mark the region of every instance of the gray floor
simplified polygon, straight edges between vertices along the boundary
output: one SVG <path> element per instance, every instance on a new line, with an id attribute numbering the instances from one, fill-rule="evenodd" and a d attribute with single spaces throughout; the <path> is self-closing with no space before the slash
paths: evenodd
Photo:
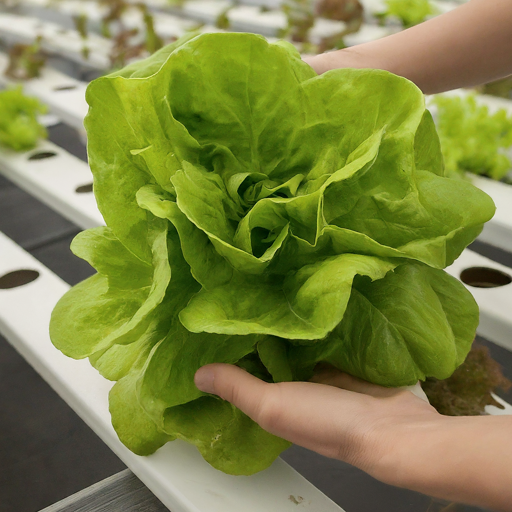
<path id="1" fill-rule="evenodd" d="M 124 465 L 96 436 L 9 345 L 4 339 L 0 339 L 0 512 L 34 512 L 123 469 Z M 93 273 L 89 265 L 73 256 L 69 249 L 69 243 L 79 229 L 0 176 L 0 229 L 70 284 L 78 282 Z M 426 496 L 384 485 L 351 466 L 318 455 L 299 447 L 291 447 L 282 457 L 348 512 L 438 512 L 445 506 Z M 49 131 L 53 140 L 78 156 L 85 158 L 84 148 L 78 143 L 73 131 L 63 125 L 57 125 Z M 512 379 L 512 353 L 488 343 L 496 359 L 504 366 L 507 376 Z M 474 249 L 512 267 L 512 256 L 477 243 Z M 459 506 L 449 512 L 475 512 L 481 509 Z M 507 399 L 512 400 L 510 392 Z"/>

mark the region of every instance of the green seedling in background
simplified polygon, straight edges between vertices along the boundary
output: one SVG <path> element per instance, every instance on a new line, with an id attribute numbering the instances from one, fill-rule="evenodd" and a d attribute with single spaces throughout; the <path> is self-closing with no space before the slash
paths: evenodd
<path id="1" fill-rule="evenodd" d="M 88 17 L 83 13 L 73 17 L 73 21 L 76 29 L 80 36 L 82 40 L 82 45 L 81 54 L 84 59 L 88 60 L 90 54 L 90 50 L 86 43 L 88 36 Z"/>
<path id="2" fill-rule="evenodd" d="M 510 157 L 506 152 L 512 148 L 512 117 L 503 108 L 491 115 L 487 106 L 478 104 L 473 94 L 464 98 L 445 96 L 439 96 L 433 101 L 437 108 L 437 126 L 447 173 L 453 176 L 463 176 L 464 171 L 486 176 L 493 179 L 500 180 L 510 171 L 512 164 Z"/>
<path id="3" fill-rule="evenodd" d="M 4 74 L 8 77 L 17 80 L 26 80 L 39 77 L 42 69 L 46 62 L 47 57 L 41 48 L 42 37 L 38 36 L 33 43 L 28 45 L 24 44 L 17 44 L 12 46 L 8 52 L 9 62 Z"/>
<path id="4" fill-rule="evenodd" d="M 437 13 L 435 7 L 431 4 L 429 0 L 386 0 L 387 11 L 376 16 L 383 22 L 389 17 L 391 16 L 399 19 L 405 29 L 423 22 L 430 16 Z"/>
<path id="5" fill-rule="evenodd" d="M 147 6 L 143 3 L 137 4 L 137 6 L 140 10 L 143 16 L 143 20 L 145 27 L 145 50 L 150 54 L 152 54 L 158 50 L 163 47 L 163 42 L 161 38 L 156 34 L 154 27 L 154 19 Z"/>
<path id="6" fill-rule="evenodd" d="M 285 0 L 282 4 L 282 10 L 286 15 L 288 22 L 287 27 L 283 34 L 279 34 L 283 37 L 287 36 L 290 37 L 292 41 L 300 43 L 309 43 L 309 33 L 315 22 L 314 7 L 312 0 Z"/>
<path id="7" fill-rule="evenodd" d="M 37 115 L 45 113 L 47 110 L 46 106 L 42 104 L 35 98 L 24 95 L 21 86 L 0 91 L 0 146 L 5 146 L 18 151 L 26 151 L 32 149 L 37 143 L 38 139 L 47 137 L 46 129 L 37 121 Z"/>

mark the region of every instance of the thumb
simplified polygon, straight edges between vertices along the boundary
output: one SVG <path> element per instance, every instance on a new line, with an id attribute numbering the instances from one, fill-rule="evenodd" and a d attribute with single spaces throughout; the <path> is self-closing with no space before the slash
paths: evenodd
<path id="1" fill-rule="evenodd" d="M 194 380 L 197 388 L 202 391 L 207 393 L 214 394 L 228 401 L 254 419 L 259 416 L 260 401 L 259 399 L 263 394 L 268 384 L 253 376 L 244 370 L 236 366 L 227 364 L 209 364 L 201 368 L 196 372 Z"/>

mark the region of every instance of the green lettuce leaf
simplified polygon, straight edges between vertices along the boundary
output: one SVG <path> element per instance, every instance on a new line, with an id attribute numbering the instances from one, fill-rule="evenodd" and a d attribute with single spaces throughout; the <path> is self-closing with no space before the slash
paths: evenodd
<path id="1" fill-rule="evenodd" d="M 290 44 L 270 44 L 262 37 L 249 34 L 193 34 L 118 72 L 92 82 L 86 95 L 90 108 L 86 121 L 89 158 L 94 177 L 95 193 L 108 227 L 85 231 L 73 243 L 73 251 L 96 268 L 99 273 L 68 291 L 55 308 L 50 328 L 53 344 L 72 357 L 87 357 L 103 376 L 116 382 L 110 394 L 112 422 L 122 441 L 136 453 L 146 455 L 176 437 L 196 445 L 209 464 L 230 474 L 251 474 L 268 466 L 289 443 L 267 433 L 232 405 L 199 391 L 192 380 L 198 368 L 213 361 L 235 364 L 270 383 L 308 378 L 317 362 L 325 361 L 362 378 L 389 386 L 410 384 L 427 377 L 445 378 L 463 361 L 475 333 L 479 311 L 467 290 L 443 271 L 478 234 L 495 209 L 490 198 L 470 184 L 446 177 L 436 131 L 421 92 L 411 82 L 383 71 L 343 69 L 317 76 Z"/>

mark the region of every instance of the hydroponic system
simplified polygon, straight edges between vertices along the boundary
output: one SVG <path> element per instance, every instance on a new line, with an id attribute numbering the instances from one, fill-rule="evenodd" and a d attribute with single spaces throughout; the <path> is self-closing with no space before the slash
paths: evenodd
<path id="1" fill-rule="evenodd" d="M 507 352 L 512 350 L 512 125 L 512 80 L 506 79 L 478 87 L 425 97 L 413 83 L 385 71 L 342 69 L 319 75 L 300 57 L 378 40 L 458 7 L 458 2 L 433 0 L 0 0 L 0 175 L 82 229 L 70 245 L 73 253 L 96 269 L 73 288 L 25 249 L 16 236 L 0 234 L 0 332 L 148 488 L 150 499 L 174 512 L 340 511 L 350 501 L 312 484 L 278 457 L 291 443 L 266 432 L 237 408 L 194 387 L 194 373 L 203 365 L 216 362 L 235 364 L 269 383 L 310 380 L 318 363 L 327 363 L 351 375 L 388 387 L 411 386 L 444 415 L 512 414 L 506 399 L 512 367 Z M 61 122 L 74 137 L 74 147 L 87 148 L 87 162 L 51 129 Z M 394 510 L 408 510 L 405 497 L 397 499 Z M 473 343 L 478 334 L 491 350 Z M 0 220 L 0 231 L 10 229 L 7 218 Z M 106 491 L 90 491 L 95 500 Z"/>

